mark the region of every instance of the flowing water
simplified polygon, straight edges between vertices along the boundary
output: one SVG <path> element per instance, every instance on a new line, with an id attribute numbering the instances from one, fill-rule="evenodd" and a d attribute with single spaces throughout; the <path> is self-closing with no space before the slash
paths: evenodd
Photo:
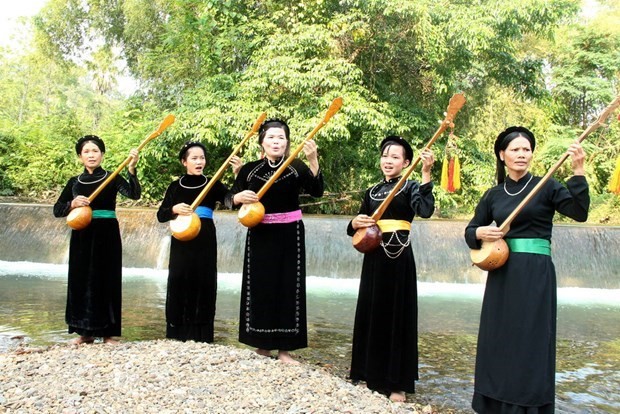
<path id="1" fill-rule="evenodd" d="M 620 412 L 620 245 L 620 227 L 556 226 L 553 239 L 553 254 L 558 274 L 558 324 L 557 413 Z M 420 380 L 417 384 L 416 401 L 459 412 L 470 412 L 469 403 L 472 394 L 476 336 L 486 273 L 470 265 L 468 250 L 463 241 L 464 222 L 421 220 L 415 222 L 411 237 L 418 269 L 420 361 Z M 51 206 L 0 204 L 0 351 L 9 349 L 22 342 L 38 345 L 61 343 L 69 339 L 64 322 L 69 231 L 64 220 L 52 218 Z M 345 231 L 348 217 L 305 217 L 307 248 L 309 348 L 295 353 L 306 362 L 328 367 L 337 375 L 345 377 L 350 359 L 352 329 L 362 256 L 352 248 Z M 168 226 L 157 223 L 153 209 L 121 209 L 118 214 L 123 238 L 123 338 L 128 341 L 162 338 L 165 334 L 164 312 L 169 238 Z M 217 211 L 219 283 L 216 322 L 216 343 L 241 346 L 237 341 L 240 274 L 245 228 L 237 224 L 235 214 Z"/>

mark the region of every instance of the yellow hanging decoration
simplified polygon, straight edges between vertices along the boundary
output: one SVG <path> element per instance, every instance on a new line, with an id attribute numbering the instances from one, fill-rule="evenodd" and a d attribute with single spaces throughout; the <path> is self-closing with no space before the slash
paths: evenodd
<path id="1" fill-rule="evenodd" d="M 444 156 L 442 166 L 442 171 L 440 184 L 441 188 L 447 191 L 448 191 L 448 165 L 449 163 L 448 158 L 446 154 L 444 154 Z"/>
<path id="2" fill-rule="evenodd" d="M 620 154 L 617 159 L 615 169 L 611 177 L 608 189 L 609 189 L 610 192 L 620 195 Z"/>
<path id="3" fill-rule="evenodd" d="M 446 150 L 444 156 L 442 168 L 441 183 L 441 188 L 451 193 L 457 191 L 461 188 L 460 169 L 460 163 L 457 154 L 456 136 L 450 132 L 446 146 Z"/>

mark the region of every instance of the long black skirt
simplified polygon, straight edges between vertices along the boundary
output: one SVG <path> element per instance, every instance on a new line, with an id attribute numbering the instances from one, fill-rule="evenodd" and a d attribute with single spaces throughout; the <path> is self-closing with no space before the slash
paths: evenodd
<path id="1" fill-rule="evenodd" d="M 65 320 L 68 325 L 68 332 L 85 336 L 102 337 L 121 336 L 122 270 L 122 253 L 121 240 L 118 222 L 116 219 L 93 219 L 87 228 L 78 231 L 73 230 L 71 234 L 68 273 L 68 289 Z"/>
<path id="2" fill-rule="evenodd" d="M 355 381 L 366 381 L 368 387 L 379 392 L 389 393 L 394 391 L 415 392 L 415 382 L 418 378 L 417 307 L 416 268 L 411 247 L 405 249 L 397 259 L 389 259 L 381 247 L 370 253 L 365 254 L 362 270 L 354 325 L 352 355 L 350 378 Z"/>
<path id="3" fill-rule="evenodd" d="M 302 220 L 293 223 L 281 224 L 260 224 L 247 232 L 241 294 L 240 313 L 239 341 L 250 346 L 270 350 L 276 349 L 288 351 L 307 347 L 305 243 L 305 230 Z"/>
<path id="4" fill-rule="evenodd" d="M 180 241 L 172 237 L 171 241 L 166 306 L 166 337 L 183 341 L 192 340 L 198 342 L 213 342 L 214 336 L 214 322 L 216 307 L 217 283 L 217 253 L 216 232 L 213 220 L 209 219 L 201 219 L 201 229 L 196 238 L 188 241 Z"/>
<path id="5" fill-rule="evenodd" d="M 556 322 L 557 308 L 556 275 L 551 256 L 513 252 L 504 266 L 489 273 L 484 294 L 477 348 L 475 379 L 475 391 L 472 406 L 478 413 L 542 413 L 553 412 L 555 396 Z"/>

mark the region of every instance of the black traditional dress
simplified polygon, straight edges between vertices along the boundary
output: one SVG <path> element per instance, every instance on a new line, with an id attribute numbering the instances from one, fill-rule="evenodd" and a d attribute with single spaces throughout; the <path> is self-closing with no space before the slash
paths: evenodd
<path id="1" fill-rule="evenodd" d="M 190 340 L 201 342 L 213 342 L 217 287 L 217 252 L 216 231 L 213 218 L 201 217 L 201 228 L 199 233 L 194 239 L 187 241 L 180 241 L 171 236 L 166 306 L 166 337 L 183 341 Z M 177 217 L 172 211 L 173 206 L 182 202 L 191 205 L 209 181 L 204 175 L 185 175 L 170 184 L 157 214 L 158 222 L 166 222 Z M 199 206 L 206 208 L 211 212 L 215 209 L 216 202 L 223 202 L 228 190 L 219 180 L 210 190 Z"/>
<path id="2" fill-rule="evenodd" d="M 300 217 L 297 221 L 282 223 L 261 223 L 247 231 L 241 293 L 239 341 L 250 346 L 270 350 L 276 349 L 288 351 L 307 347 L 306 305 L 305 232 L 303 222 Z M 291 213 L 299 210 L 299 193 L 304 192 L 316 198 L 323 195 L 323 178 L 321 172 L 315 177 L 308 166 L 299 159 L 295 159 L 275 182 L 261 199 L 266 215 Z M 277 169 L 266 158 L 243 165 L 237 177 L 232 192 L 236 193 L 247 189 L 258 192 Z"/>
<path id="3" fill-rule="evenodd" d="M 400 230 L 393 232 L 383 232 L 383 245 L 364 255 L 354 326 L 350 378 L 355 381 L 365 381 L 370 389 L 386 393 L 402 391 L 411 393 L 415 391 L 415 382 L 418 378 L 417 313 L 417 294 L 415 261 L 410 243 L 409 231 Z M 415 181 L 407 181 L 394 198 L 381 219 L 412 221 L 416 215 L 426 219 L 434 213 L 433 183 L 421 184 Z M 395 178 L 388 181 L 384 181 L 367 190 L 359 213 L 371 216 L 399 180 Z M 346 231 L 351 237 L 355 232 L 350 222 Z"/>
<path id="4" fill-rule="evenodd" d="M 134 200 L 140 199 L 141 189 L 136 176 L 128 172 L 128 181 L 117 175 L 92 202 L 93 218 L 90 224 L 82 230 L 72 230 L 71 234 L 68 273 L 68 290 L 66 310 L 66 321 L 69 333 L 76 333 L 82 336 L 97 337 L 121 336 L 122 268 L 122 248 L 118 221 L 114 216 L 117 192 Z M 78 195 L 89 196 L 110 174 L 99 167 L 90 175 L 86 169 L 81 175 L 69 179 L 53 209 L 54 217 L 66 217 L 71 209 L 71 201 Z"/>
<path id="5" fill-rule="evenodd" d="M 550 255 L 512 251 L 507 261 L 502 267 L 489 272 L 483 300 L 477 348 L 474 395 L 472 405 L 475 411 L 482 413 L 524 413 L 533 414 L 554 412 L 555 384 L 557 289 L 555 268 Z M 582 176 L 574 176 L 567 181 L 567 188 L 551 178 L 516 217 L 510 227 L 505 239 L 536 239 L 551 240 L 554 215 L 556 211 L 578 221 L 587 220 L 589 204 L 589 194 L 587 180 Z M 485 193 L 475 210 L 475 214 L 465 230 L 465 240 L 470 248 L 480 248 L 481 242 L 475 238 L 476 228 L 492 224 L 494 220 L 499 226 L 541 179 L 528 173 L 517 182 L 507 177 L 505 183 L 492 188 Z"/>

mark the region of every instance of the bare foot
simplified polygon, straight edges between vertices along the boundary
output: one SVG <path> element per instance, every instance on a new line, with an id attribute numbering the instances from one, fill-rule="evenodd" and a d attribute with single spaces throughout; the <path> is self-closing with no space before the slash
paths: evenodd
<path id="1" fill-rule="evenodd" d="M 278 354 L 278 358 L 281 362 L 289 364 L 297 365 L 301 363 L 292 358 L 289 352 L 287 351 L 279 351 Z"/>
<path id="2" fill-rule="evenodd" d="M 393 391 L 390 396 L 389 399 L 393 402 L 405 402 L 406 398 L 405 392 L 399 391 Z"/>
<path id="3" fill-rule="evenodd" d="M 80 336 L 78 337 L 73 339 L 69 341 L 69 344 L 74 345 L 88 344 L 92 344 L 94 342 L 94 338 L 93 337 L 85 336 Z"/>
<path id="4" fill-rule="evenodd" d="M 119 345 L 120 343 L 121 342 L 117 340 L 112 338 L 113 337 L 104 337 L 103 339 L 103 343 L 110 345 Z"/>
<path id="5" fill-rule="evenodd" d="M 271 351 L 269 350 L 257 348 L 255 352 L 259 355 L 267 357 L 271 357 Z"/>

